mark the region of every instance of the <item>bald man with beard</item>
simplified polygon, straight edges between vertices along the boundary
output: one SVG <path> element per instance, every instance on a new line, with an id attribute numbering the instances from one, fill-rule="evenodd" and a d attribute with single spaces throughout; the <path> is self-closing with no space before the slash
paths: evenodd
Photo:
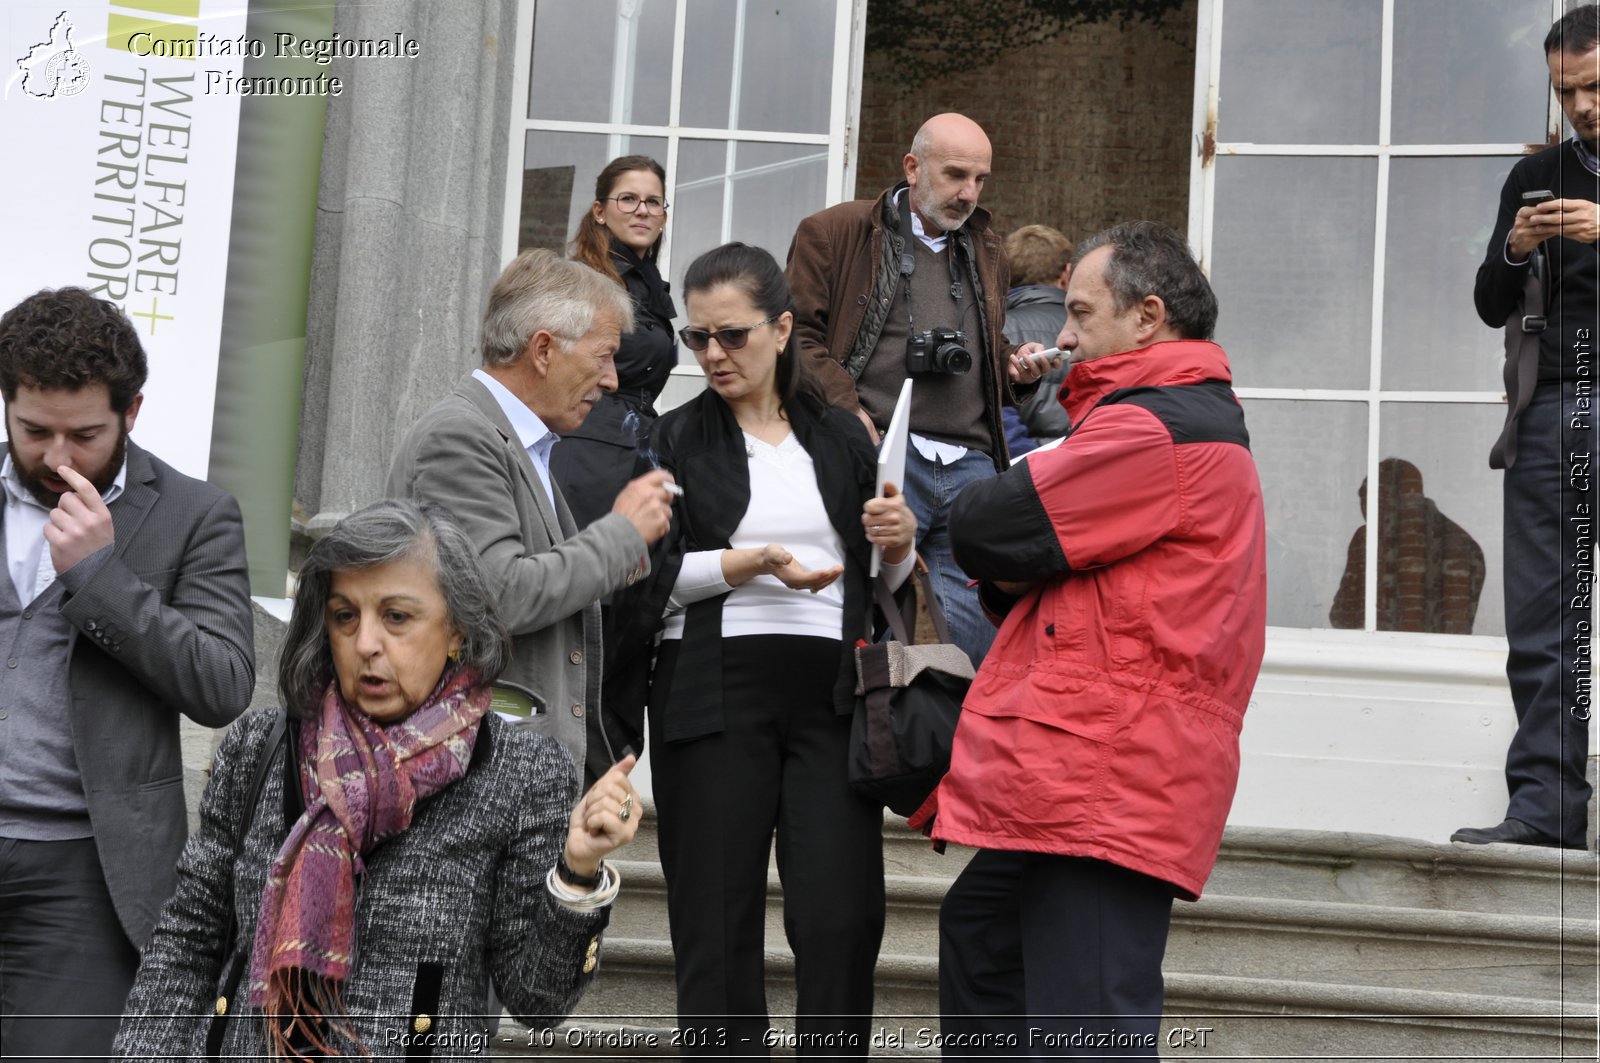
<path id="1" fill-rule="evenodd" d="M 902 160 L 904 179 L 874 200 L 842 203 L 806 218 L 798 227 L 789 252 L 787 275 L 795 302 L 797 342 L 833 403 L 857 412 L 876 438 L 887 426 L 905 378 L 915 379 L 904 492 L 918 520 L 918 551 L 928 563 L 954 639 L 978 664 L 995 632 L 950 551 L 948 515 L 955 497 L 968 484 L 991 477 L 1009 465 L 1001 409 L 1028 397 L 1055 362 L 1026 357 L 1045 348 L 1036 342 L 1019 348 L 1009 343 L 1002 332 L 1010 278 L 1002 243 L 978 201 L 991 171 L 992 149 L 983 128 L 967 116 L 947 112 L 926 120 Z"/>

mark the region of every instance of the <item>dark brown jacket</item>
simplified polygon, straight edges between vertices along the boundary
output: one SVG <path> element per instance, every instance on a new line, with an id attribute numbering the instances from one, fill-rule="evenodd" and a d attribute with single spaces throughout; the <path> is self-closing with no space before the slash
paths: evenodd
<path id="1" fill-rule="evenodd" d="M 787 277 L 796 308 L 795 334 L 802 353 L 822 383 L 831 402 L 852 410 L 860 408 L 854 381 L 874 351 L 900 281 L 899 264 L 902 240 L 892 211 L 894 187 L 873 201 L 860 200 L 838 204 L 805 218 L 797 228 L 788 256 Z M 1014 347 L 1003 335 L 1005 299 L 1011 281 L 1001 239 L 989 228 L 990 213 L 978 207 L 963 227 L 951 236 L 963 243 L 967 263 L 975 264 L 974 284 L 982 296 L 979 306 L 990 378 L 985 394 L 985 411 L 997 470 L 1009 464 L 1000 410 L 1031 394 L 1033 386 L 1013 386 L 1006 371 Z"/>

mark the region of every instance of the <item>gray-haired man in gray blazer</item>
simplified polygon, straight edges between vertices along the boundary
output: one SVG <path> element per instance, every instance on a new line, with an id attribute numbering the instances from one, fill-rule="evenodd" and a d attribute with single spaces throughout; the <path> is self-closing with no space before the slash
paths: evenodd
<path id="1" fill-rule="evenodd" d="M 633 307 L 625 289 L 588 267 L 536 249 L 522 253 L 506 267 L 491 291 L 481 337 L 483 365 L 419 418 L 398 445 L 387 484 L 388 496 L 434 501 L 450 510 L 474 542 L 513 639 L 512 661 L 496 686 L 526 698 L 537 711 L 530 724 L 560 741 L 590 784 L 623 755 L 622 741 L 638 741 L 626 728 L 609 728 L 601 717 L 601 599 L 647 571 L 649 546 L 666 534 L 671 518 L 670 474 L 655 470 L 628 483 L 610 512 L 580 532 L 549 472 L 550 449 L 562 433 L 576 430 L 603 393 L 617 388 L 614 358 L 622 332 L 632 329 Z"/>
<path id="2" fill-rule="evenodd" d="M 6 1056 L 106 1057 L 146 938 L 176 883 L 175 866 L 187 832 L 177 714 L 211 726 L 225 726 L 247 707 L 254 681 L 251 611 L 241 516 L 233 497 L 176 471 L 128 440 L 141 406 L 147 364 L 136 331 L 115 305 L 74 287 L 36 293 L 0 317 L 0 394 L 5 400 L 7 452 L 1 471 L 4 578 L 0 578 L 0 973 L 0 1041 Z"/>

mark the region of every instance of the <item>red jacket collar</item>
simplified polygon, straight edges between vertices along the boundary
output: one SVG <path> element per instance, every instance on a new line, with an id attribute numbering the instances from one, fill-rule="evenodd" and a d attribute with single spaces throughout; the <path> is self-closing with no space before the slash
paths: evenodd
<path id="1" fill-rule="evenodd" d="M 1220 380 L 1231 384 L 1231 372 L 1226 354 L 1221 347 L 1209 341 L 1179 340 L 1158 342 L 1147 347 L 1074 364 L 1067 375 L 1060 396 L 1074 426 L 1097 403 L 1112 391 L 1131 387 L 1193 384 L 1208 380 Z"/>

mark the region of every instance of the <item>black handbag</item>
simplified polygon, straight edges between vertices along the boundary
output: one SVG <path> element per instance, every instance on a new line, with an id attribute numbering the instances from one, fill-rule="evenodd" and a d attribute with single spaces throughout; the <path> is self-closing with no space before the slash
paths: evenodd
<path id="1" fill-rule="evenodd" d="M 852 789 L 861 796 L 883 804 L 899 815 L 910 816 L 926 802 L 949 767 L 952 747 L 961 705 L 975 674 L 969 656 L 950 640 L 947 623 L 931 585 L 927 568 L 919 556 L 915 576 L 939 642 L 914 645 L 914 626 L 902 613 L 881 577 L 873 580 L 874 597 L 889 627 L 890 640 L 856 647 L 857 687 L 849 753 L 848 776 Z"/>

